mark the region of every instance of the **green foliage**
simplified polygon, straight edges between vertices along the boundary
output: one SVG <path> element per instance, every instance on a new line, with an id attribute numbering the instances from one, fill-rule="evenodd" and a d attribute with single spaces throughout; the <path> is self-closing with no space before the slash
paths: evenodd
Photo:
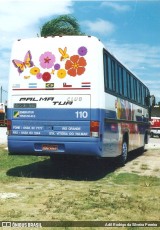
<path id="1" fill-rule="evenodd" d="M 40 32 L 41 36 L 45 37 L 50 36 L 54 36 L 71 35 L 85 35 L 80 31 L 80 27 L 79 24 L 76 19 L 72 16 L 68 15 L 62 15 L 58 17 L 47 22 L 43 25 L 41 30 Z"/>

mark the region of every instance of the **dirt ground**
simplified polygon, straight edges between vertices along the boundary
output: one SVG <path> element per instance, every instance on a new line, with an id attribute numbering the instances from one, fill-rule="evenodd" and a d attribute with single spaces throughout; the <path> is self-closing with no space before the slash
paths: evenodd
<path id="1" fill-rule="evenodd" d="M 117 173 L 128 172 L 135 173 L 139 175 L 147 176 L 151 176 L 160 178 L 160 148 L 152 148 L 149 146 L 147 146 L 144 153 L 140 155 L 138 155 L 133 158 L 133 156 L 131 156 L 132 152 L 130 155 L 129 160 L 124 167 L 117 169 Z"/>

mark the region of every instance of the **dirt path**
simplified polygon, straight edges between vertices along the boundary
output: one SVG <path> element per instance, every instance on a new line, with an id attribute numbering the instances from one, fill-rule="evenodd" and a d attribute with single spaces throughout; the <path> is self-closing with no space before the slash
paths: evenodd
<path id="1" fill-rule="evenodd" d="M 135 173 L 139 175 L 149 176 L 158 177 L 160 178 L 160 148 L 151 148 L 151 146 L 150 146 L 146 148 L 145 152 L 141 155 L 136 156 L 135 158 L 128 161 L 124 167 L 118 169 L 116 173 L 127 172 Z"/>

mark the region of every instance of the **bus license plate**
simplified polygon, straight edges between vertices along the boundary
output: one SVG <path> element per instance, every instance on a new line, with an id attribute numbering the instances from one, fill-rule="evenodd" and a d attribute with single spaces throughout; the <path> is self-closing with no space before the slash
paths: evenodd
<path id="1" fill-rule="evenodd" d="M 45 151 L 54 151 L 58 150 L 58 146 L 56 145 L 50 145 L 44 144 L 46 145 L 42 145 L 42 150 Z"/>

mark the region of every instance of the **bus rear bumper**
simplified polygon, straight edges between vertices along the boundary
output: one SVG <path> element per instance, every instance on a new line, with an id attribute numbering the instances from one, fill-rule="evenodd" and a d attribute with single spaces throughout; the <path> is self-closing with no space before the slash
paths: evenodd
<path id="1" fill-rule="evenodd" d="M 85 142 L 81 141 L 68 142 L 64 142 L 42 141 L 22 141 L 10 140 L 9 139 L 8 144 L 9 155 L 27 155 L 46 156 L 53 156 L 54 154 L 79 155 L 94 156 L 101 157 L 102 155 L 102 150 L 100 142 L 98 140 Z"/>

